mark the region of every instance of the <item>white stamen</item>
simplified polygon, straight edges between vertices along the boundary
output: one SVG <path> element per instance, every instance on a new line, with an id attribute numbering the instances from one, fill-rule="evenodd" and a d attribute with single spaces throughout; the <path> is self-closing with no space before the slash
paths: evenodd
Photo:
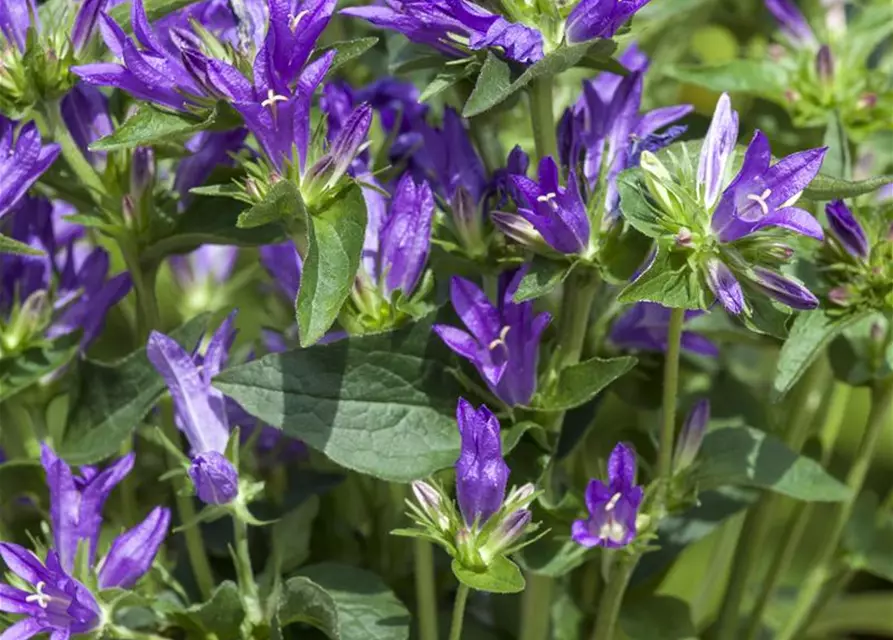
<path id="1" fill-rule="evenodd" d="M 267 99 L 261 102 L 262 107 L 269 107 L 275 114 L 276 107 L 276 103 L 286 101 L 289 99 L 284 96 L 276 94 L 272 89 L 268 89 Z"/>
<path id="2" fill-rule="evenodd" d="M 303 17 L 310 12 L 307 10 L 302 10 L 296 15 L 289 15 L 289 28 L 293 34 L 296 30 L 298 25 Z"/>
<path id="3" fill-rule="evenodd" d="M 605 507 L 605 511 L 609 512 L 613 510 L 616 506 L 622 496 L 620 492 L 614 494 L 608 502 Z"/>
<path id="4" fill-rule="evenodd" d="M 557 205 L 553 200 L 557 198 L 557 194 L 555 192 L 551 192 L 544 195 L 537 196 L 537 202 L 547 203 L 554 209 Z"/>
<path id="5" fill-rule="evenodd" d="M 609 517 L 606 523 L 599 529 L 599 537 L 603 539 L 607 539 L 617 543 L 623 542 L 627 534 L 627 529 L 623 524 L 612 517 Z"/>
<path id="6" fill-rule="evenodd" d="M 769 207 L 765 200 L 770 196 L 772 192 L 770 188 L 766 188 L 761 195 L 751 194 L 746 195 L 747 199 L 758 203 L 764 215 L 768 215 L 769 211 Z"/>
<path id="7" fill-rule="evenodd" d="M 43 593 L 43 588 L 46 586 L 44 581 L 39 581 L 35 586 L 36 592 L 33 594 L 26 597 L 25 601 L 29 603 L 31 602 L 35 602 L 43 609 L 47 609 L 49 603 L 52 598 L 47 594 Z"/>
<path id="8" fill-rule="evenodd" d="M 511 327 L 506 324 L 501 330 L 498 338 L 492 341 L 488 346 L 489 350 L 493 350 L 502 345 L 505 345 L 505 339 Z"/>

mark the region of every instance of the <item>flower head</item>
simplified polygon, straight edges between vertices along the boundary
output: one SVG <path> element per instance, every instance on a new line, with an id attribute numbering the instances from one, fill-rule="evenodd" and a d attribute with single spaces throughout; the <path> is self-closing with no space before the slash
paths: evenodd
<path id="1" fill-rule="evenodd" d="M 826 205 L 825 211 L 832 234 L 847 253 L 858 259 L 865 259 L 869 256 L 870 246 L 864 229 L 847 205 L 841 200 L 837 200 Z"/>
<path id="2" fill-rule="evenodd" d="M 536 389 L 540 337 L 552 318 L 548 313 L 534 314 L 532 301 L 517 303 L 512 300 L 525 272 L 521 270 L 513 273 L 505 273 L 500 276 L 499 301 L 495 307 L 480 289 L 469 281 L 455 276 L 451 283 L 451 299 L 454 308 L 469 332 L 445 325 L 435 325 L 434 330 L 454 352 L 472 362 L 495 395 L 510 406 L 525 405 L 530 401 Z"/>
<path id="3" fill-rule="evenodd" d="M 42 145 L 40 134 L 34 122 L 30 122 L 19 128 L 17 123 L 0 116 L 0 220 L 18 203 L 28 190 L 49 167 L 54 162 L 60 151 L 59 144 Z"/>
<path id="4" fill-rule="evenodd" d="M 637 531 L 636 519 L 644 494 L 642 487 L 635 485 L 636 461 L 635 453 L 623 444 L 618 444 L 610 455 L 608 463 L 608 484 L 596 479 L 591 479 L 585 493 L 585 500 L 589 516 L 588 520 L 577 520 L 572 525 L 572 540 L 586 547 L 600 546 L 611 548 L 619 548 L 627 545 L 635 538 Z"/>
<path id="5" fill-rule="evenodd" d="M 812 48 L 817 46 L 817 40 L 811 28 L 801 12 L 792 0 L 764 0 L 766 7 L 776 20 L 786 38 L 795 46 L 799 48 Z"/>
<path id="6" fill-rule="evenodd" d="M 610 332 L 610 340 L 617 346 L 624 349 L 663 352 L 667 351 L 667 344 L 671 309 L 653 302 L 641 302 L 635 304 L 615 321 Z M 694 354 L 710 357 L 717 357 L 719 353 L 717 346 L 711 341 L 703 336 L 692 331 L 682 331 L 682 348 Z M 703 315 L 702 311 L 693 310 L 685 313 L 686 320 Z"/>
<path id="7" fill-rule="evenodd" d="M 465 398 L 460 398 L 457 409 L 457 421 L 461 439 L 460 456 L 456 463 L 456 494 L 461 512 L 467 526 L 483 526 L 503 505 L 509 473 L 509 469 L 502 456 L 499 421 L 485 405 L 475 409 Z"/>
<path id="8" fill-rule="evenodd" d="M 651 0 L 580 0 L 568 16 L 565 29 L 569 43 L 585 42 L 597 38 L 611 38 L 623 24 L 639 10 Z"/>

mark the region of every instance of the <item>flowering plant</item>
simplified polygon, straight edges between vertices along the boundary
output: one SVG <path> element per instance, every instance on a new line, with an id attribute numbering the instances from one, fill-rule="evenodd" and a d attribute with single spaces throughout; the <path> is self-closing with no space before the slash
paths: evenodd
<path id="1" fill-rule="evenodd" d="M 107 638 L 124 640 L 417 639 L 617 640 L 847 637 L 888 629 L 893 581 L 893 492 L 887 448 L 893 401 L 893 17 L 889 0 L 139 0 L 0 0 L 0 610 L 0 640 Z"/>

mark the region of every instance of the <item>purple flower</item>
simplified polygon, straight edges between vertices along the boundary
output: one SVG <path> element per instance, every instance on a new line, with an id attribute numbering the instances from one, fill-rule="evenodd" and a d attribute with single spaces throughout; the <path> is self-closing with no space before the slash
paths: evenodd
<path id="1" fill-rule="evenodd" d="M 80 476 L 75 476 L 68 465 L 44 444 L 41 451 L 41 462 L 46 472 L 50 493 L 51 509 L 50 513 L 55 545 L 62 567 L 69 572 L 74 570 L 75 556 L 81 541 L 88 542 L 88 558 L 90 566 L 94 564 L 103 519 L 102 510 L 105 502 L 112 490 L 133 469 L 134 457 L 131 453 L 100 472 L 95 467 L 83 467 Z"/>
<path id="2" fill-rule="evenodd" d="M 187 289 L 195 288 L 208 290 L 212 295 L 214 289 L 225 283 L 231 276 L 235 266 L 239 250 L 237 246 L 221 245 L 203 245 L 194 251 L 185 255 L 171 256 L 170 261 L 174 276 L 182 288 Z"/>
<path id="3" fill-rule="evenodd" d="M 293 242 L 289 240 L 278 244 L 261 246 L 259 250 L 261 263 L 290 303 L 296 299 L 299 291 L 302 266 L 302 260 Z"/>
<path id="4" fill-rule="evenodd" d="M 423 149 L 419 151 L 420 159 L 428 171 L 433 174 L 435 187 L 448 201 L 453 201 L 460 189 L 466 191 L 476 205 L 481 201 L 488 187 L 486 172 L 483 163 L 472 145 L 462 117 L 454 110 L 448 107 L 444 112 L 442 129 L 420 125 L 424 142 Z"/>
<path id="5" fill-rule="evenodd" d="M 667 350 L 667 343 L 671 310 L 659 304 L 650 302 L 641 302 L 635 304 L 615 321 L 610 332 L 610 339 L 617 346 L 624 349 L 663 352 Z M 692 331 L 682 331 L 682 348 L 694 354 L 710 357 L 717 357 L 719 353 L 717 346 L 710 340 Z M 686 320 L 703 315 L 702 311 L 686 311 Z"/>
<path id="6" fill-rule="evenodd" d="M 15 45 L 19 51 L 24 52 L 26 45 L 26 38 L 28 29 L 31 25 L 31 17 L 38 15 L 37 8 L 34 0 L 0 0 L 0 30 L 7 42 Z M 35 26 L 39 28 L 39 24 Z"/>
<path id="7" fill-rule="evenodd" d="M 107 554 L 100 563 L 97 570 L 99 587 L 103 589 L 114 588 L 131 589 L 139 579 L 148 572 L 160 547 L 167 535 L 170 525 L 171 514 L 169 509 L 156 506 L 141 523 L 118 536 L 113 542 Z"/>
<path id="8" fill-rule="evenodd" d="M 550 155 L 540 160 L 537 183 L 525 176 L 512 176 L 512 184 L 520 198 L 518 214 L 533 226 L 548 244 L 557 251 L 568 254 L 584 253 L 589 250 L 591 228 L 589 218 L 578 186 L 575 171 L 570 171 L 566 188 L 560 187 L 558 166 Z"/>
<path id="9" fill-rule="evenodd" d="M 40 134 L 34 122 L 30 122 L 21 127 L 16 135 L 18 123 L 0 116 L 0 219 L 11 210 L 27 191 L 49 167 L 59 154 L 60 148 L 58 144 L 42 145 Z"/>
<path id="10" fill-rule="evenodd" d="M 233 327 L 235 312 L 232 312 L 212 336 L 204 355 L 191 355 L 171 338 L 158 332 L 151 332 L 147 347 L 147 357 L 165 381 L 173 401 L 177 425 L 184 432 L 191 448 L 190 456 L 192 461 L 189 471 L 201 499 L 212 504 L 221 504 L 216 499 L 224 497 L 234 498 L 237 493 L 237 472 L 234 468 L 223 470 L 224 466 L 233 467 L 224 457 L 230 434 L 224 395 L 211 385 L 212 378 L 221 371 L 234 336 Z M 236 493 L 232 490 L 233 478 L 236 478 Z"/>
<path id="11" fill-rule="evenodd" d="M 821 168 L 826 148 L 813 149 L 789 155 L 771 166 L 771 153 L 768 140 L 763 132 L 757 131 L 746 151 L 740 171 L 723 190 L 738 131 L 738 114 L 732 110 L 728 95 L 722 94 L 701 151 L 698 173 L 698 194 L 703 205 L 709 210 L 715 205 L 711 219 L 712 230 L 720 244 L 730 244 L 766 228 L 777 227 L 819 240 L 824 238 L 821 226 L 810 213 L 793 205 Z M 818 301 L 807 290 L 793 280 L 764 269 L 755 270 L 747 276 L 756 287 L 780 302 L 797 309 L 814 308 Z M 729 312 L 738 314 L 746 309 L 741 286 L 729 267 L 718 258 L 712 258 L 706 265 L 707 282 L 716 297 Z"/>
<path id="12" fill-rule="evenodd" d="M 80 53 L 89 41 L 94 31 L 100 13 L 105 7 L 109 0 L 83 0 L 83 1 L 75 17 L 71 35 L 71 40 L 76 53 Z"/>
<path id="13" fill-rule="evenodd" d="M 687 416 L 676 446 L 673 467 L 676 472 L 683 470 L 693 463 L 702 443 L 710 417 L 710 402 L 703 398 L 694 405 Z"/>
<path id="14" fill-rule="evenodd" d="M 106 156 L 105 152 L 93 152 L 89 150 L 89 145 L 101 138 L 109 135 L 114 131 L 108 108 L 108 100 L 102 92 L 91 86 L 83 84 L 77 84 L 63 99 L 61 105 L 62 115 L 66 125 L 79 148 L 91 164 L 99 167 L 105 160 Z"/>
<path id="15" fill-rule="evenodd" d="M 827 204 L 825 210 L 831 232 L 847 253 L 856 258 L 865 260 L 869 255 L 870 247 L 866 234 L 862 226 L 842 200 L 837 200 Z"/>
<path id="16" fill-rule="evenodd" d="M 364 19 L 379 27 L 400 32 L 413 42 L 430 45 L 450 57 L 467 57 L 467 50 L 474 51 L 491 47 L 502 49 L 507 58 L 525 64 L 533 63 L 543 58 L 543 37 L 538 31 L 524 25 L 512 23 L 466 0 L 385 0 L 380 3 L 367 6 L 343 9 L 341 13 Z"/>
<path id="17" fill-rule="evenodd" d="M 106 251 L 100 248 L 88 249 L 76 243 L 83 232 L 61 221 L 59 215 L 64 209 L 45 200 L 27 197 L 19 204 L 10 221 L 10 237 L 42 251 L 43 255 L 33 256 L 0 253 L 0 319 L 17 310 L 32 313 L 34 317 L 29 321 L 30 329 L 44 338 L 52 339 L 81 331 L 80 350 L 85 351 L 101 330 L 107 313 L 130 289 L 130 278 L 126 272 L 108 279 L 109 259 Z"/>
<path id="18" fill-rule="evenodd" d="M 502 506 L 505 496 L 507 482 L 510 471 L 502 456 L 499 421 L 484 404 L 476 410 L 465 398 L 459 398 L 457 410 L 457 421 L 461 439 L 460 456 L 456 463 L 456 493 L 461 513 L 468 526 L 483 526 Z"/>
<path id="19" fill-rule="evenodd" d="M 514 303 L 513 297 L 524 274 L 524 270 L 503 273 L 500 277 L 498 306 L 493 306 L 482 291 L 469 281 L 455 276 L 451 282 L 451 298 L 454 309 L 467 328 L 468 332 L 445 325 L 435 325 L 434 330 L 454 352 L 473 363 L 493 393 L 509 406 L 525 405 L 529 403 L 536 389 L 540 337 L 552 318 L 548 313 L 534 314 L 532 301 Z"/>
<path id="20" fill-rule="evenodd" d="M 793 45 L 799 48 L 815 47 L 817 43 L 815 35 L 804 17 L 796 5 L 790 0 L 764 0 L 766 7 L 775 18 L 784 34 Z"/>
<path id="21" fill-rule="evenodd" d="M 596 38 L 611 38 L 621 26 L 650 0 L 580 0 L 568 16 L 565 29 L 568 42 L 572 44 L 592 40 Z"/>
<path id="22" fill-rule="evenodd" d="M 361 104 L 348 115 L 342 127 L 334 137 L 327 151 L 306 173 L 307 185 L 302 187 L 302 192 L 310 199 L 315 191 L 320 193 L 332 188 L 346 175 L 357 157 L 367 145 L 366 139 L 372 120 L 373 112 L 371 106 L 367 104 Z"/>
<path id="23" fill-rule="evenodd" d="M 434 198 L 430 187 L 425 181 L 417 185 L 410 174 L 404 174 L 397 184 L 394 195 L 382 219 L 375 219 L 382 216 L 369 216 L 370 222 L 367 228 L 367 241 L 364 245 L 364 264 L 370 277 L 376 281 L 380 280 L 382 291 L 386 297 L 399 290 L 407 297 L 411 295 L 418 283 L 427 260 L 430 249 L 431 230 L 434 214 Z M 371 213 L 376 208 L 367 207 Z M 370 239 L 370 230 L 374 235 Z"/>
<path id="24" fill-rule="evenodd" d="M 30 551 L 14 543 L 0 542 L 0 554 L 10 571 L 25 583 L 32 585 L 34 591 L 28 591 L 5 584 L 0 584 L 0 611 L 11 614 L 24 616 L 3 632 L 2 637 L 9 640 L 25 640 L 41 633 L 49 634 L 55 640 L 69 638 L 71 634 L 83 634 L 92 632 L 99 627 L 102 616 L 99 604 L 87 588 L 68 574 L 62 566 L 56 551 L 48 550 L 45 563 Z"/>
<path id="25" fill-rule="evenodd" d="M 192 153 L 179 161 L 174 180 L 174 191 L 178 194 L 179 210 L 184 210 L 193 197 L 189 192 L 192 189 L 203 185 L 218 166 L 231 166 L 235 163 L 231 155 L 242 148 L 247 134 L 244 127 L 230 131 L 222 132 L 202 131 L 187 142 L 185 147 Z"/>
<path id="26" fill-rule="evenodd" d="M 590 480 L 585 493 L 585 500 L 589 516 L 588 520 L 577 520 L 572 525 L 572 540 L 586 547 L 600 546 L 608 548 L 618 548 L 628 545 L 637 534 L 636 519 L 644 494 L 643 487 L 634 485 L 636 470 L 636 457 L 634 452 L 623 444 L 618 444 L 611 453 L 608 463 L 608 484 L 596 479 Z"/>

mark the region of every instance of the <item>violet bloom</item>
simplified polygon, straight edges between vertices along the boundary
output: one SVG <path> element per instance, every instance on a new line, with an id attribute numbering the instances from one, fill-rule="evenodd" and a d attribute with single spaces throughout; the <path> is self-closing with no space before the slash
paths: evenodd
<path id="1" fill-rule="evenodd" d="M 81 475 L 75 475 L 69 466 L 44 444 L 41 453 L 41 461 L 46 471 L 50 495 L 50 515 L 55 551 L 62 569 L 69 573 L 74 571 L 79 546 L 86 543 L 88 565 L 96 568 L 99 587 L 104 589 L 113 587 L 130 588 L 148 571 L 168 531 L 170 520 L 170 510 L 157 507 L 139 524 L 117 537 L 102 561 L 96 562 L 97 547 L 103 522 L 102 509 L 113 488 L 131 472 L 134 461 L 133 454 L 121 458 L 103 470 L 90 466 L 81 467 Z"/>
<path id="2" fill-rule="evenodd" d="M 63 99 L 61 105 L 62 116 L 67 127 L 81 151 L 90 163 L 96 166 L 104 166 L 106 152 L 94 152 L 89 150 L 89 145 L 101 138 L 110 135 L 114 129 L 108 107 L 108 98 L 100 91 L 94 87 L 84 84 L 77 84 Z"/>
<path id="3" fill-rule="evenodd" d="M 628 545 L 637 535 L 636 519 L 644 494 L 643 487 L 635 485 L 636 465 L 636 457 L 633 451 L 621 443 L 616 446 L 609 457 L 608 466 L 608 484 L 596 479 L 590 480 L 585 493 L 585 500 L 589 516 L 587 520 L 576 520 L 572 526 L 572 540 L 585 547 L 601 546 L 608 548 L 619 548 Z"/>
<path id="4" fill-rule="evenodd" d="M 289 240 L 280 243 L 259 247 L 260 261 L 263 266 L 279 289 L 291 303 L 296 299 L 299 291 L 302 268 L 302 260 L 293 242 Z"/>
<path id="5" fill-rule="evenodd" d="M 83 230 L 69 226 L 59 219 L 60 208 L 43 199 L 25 197 L 12 216 L 8 227 L 10 237 L 41 251 L 43 255 L 0 254 L 0 324 L 9 326 L 10 313 L 27 314 L 31 317 L 19 319 L 29 328 L 29 339 L 53 339 L 80 332 L 80 350 L 84 352 L 102 330 L 107 312 L 128 293 L 131 285 L 130 276 L 125 272 L 108 279 L 109 257 L 106 251 L 99 248 L 90 249 L 77 244 Z"/>
<path id="6" fill-rule="evenodd" d="M 564 113 L 558 127 L 559 151 L 562 165 L 575 170 L 579 169 L 586 191 L 591 194 L 602 177 L 606 182 L 605 212 L 609 214 L 616 214 L 619 202 L 616 180 L 620 172 L 637 165 L 642 151 L 654 152 L 670 144 L 685 131 L 685 126 L 670 126 L 693 110 L 691 105 L 677 105 L 660 108 L 641 114 L 644 75 L 651 63 L 633 42 L 618 60 L 631 72 L 625 78 L 608 72 L 603 72 L 591 80 L 584 81 L 582 94 L 575 104 Z M 605 176 L 601 176 L 603 167 L 608 168 Z"/>
<path id="7" fill-rule="evenodd" d="M 55 160 L 61 150 L 58 144 L 42 145 L 40 134 L 34 122 L 30 122 L 19 128 L 18 123 L 0 115 L 0 220 L 8 213 Z"/>
<path id="8" fill-rule="evenodd" d="M 667 346 L 671 309 L 652 302 L 639 302 L 632 306 L 615 321 L 610 331 L 610 341 L 621 349 L 663 352 L 667 351 Z M 716 357 L 720 354 L 717 347 L 712 341 L 692 331 L 683 331 L 681 341 L 682 348 L 693 354 L 709 357 Z M 686 321 L 702 315 L 703 311 L 693 310 L 685 312 Z"/>
<path id="9" fill-rule="evenodd" d="M 235 311 L 226 319 L 212 336 L 204 355 L 191 355 L 171 338 L 158 332 L 151 332 L 147 347 L 147 357 L 165 381 L 173 401 L 177 425 L 184 433 L 191 447 L 190 456 L 192 462 L 189 471 L 199 498 L 208 504 L 217 505 L 230 503 L 238 496 L 238 471 L 224 456 L 230 435 L 225 397 L 211 385 L 212 379 L 221 371 L 234 336 L 233 326 Z"/>
<path id="10" fill-rule="evenodd" d="M 537 183 L 525 176 L 512 176 L 512 183 L 516 192 L 520 197 L 518 214 L 535 228 L 546 242 L 555 250 L 567 254 L 579 254 L 589 251 L 591 227 L 588 215 L 579 188 L 575 171 L 570 171 L 566 187 L 561 187 L 559 181 L 559 170 L 555 161 L 550 155 L 540 160 Z"/>
<path id="11" fill-rule="evenodd" d="M 536 389 L 540 337 L 552 318 L 548 313 L 534 314 L 532 301 L 516 303 L 512 300 L 525 273 L 523 269 L 513 272 L 506 272 L 500 275 L 498 304 L 494 306 L 480 289 L 469 281 L 455 276 L 451 282 L 451 298 L 454 309 L 467 328 L 468 332 L 446 325 L 435 325 L 434 330 L 454 352 L 470 361 L 477 369 L 493 393 L 509 406 L 528 405 Z"/>
<path id="12" fill-rule="evenodd" d="M 764 0 L 766 7 L 776 20 L 782 32 L 792 45 L 798 48 L 816 48 L 818 42 L 811 28 L 795 3 L 791 0 Z"/>
<path id="13" fill-rule="evenodd" d="M 39 634 L 48 634 L 55 640 L 67 639 L 73 634 L 87 634 L 99 628 L 102 618 L 101 608 L 93 594 L 81 583 L 70 576 L 61 565 L 56 551 L 49 549 L 44 563 L 31 551 L 13 543 L 0 542 L 0 554 L 10 571 L 23 582 L 32 586 L 32 592 L 0 583 L 0 611 L 9 614 L 24 616 L 3 632 L 2 637 L 9 640 L 26 640 Z"/>
<path id="14" fill-rule="evenodd" d="M 524 64 L 534 63 L 543 58 L 543 37 L 539 31 L 521 24 L 512 23 L 467 0 L 384 0 L 377 4 L 343 9 L 340 13 L 364 19 L 378 27 L 399 32 L 414 42 L 431 46 L 448 56 L 458 58 L 467 56 L 468 52 L 489 48 L 499 48 L 511 60 Z"/>
<path id="15" fill-rule="evenodd" d="M 465 398 L 460 398 L 457 407 L 457 421 L 461 439 L 460 456 L 456 463 L 456 494 L 460 509 L 467 526 L 483 526 L 503 505 L 510 470 L 503 459 L 499 422 L 495 415 L 483 404 L 476 410 Z"/>
<path id="16" fill-rule="evenodd" d="M 857 259 L 864 260 L 869 256 L 870 246 L 864 229 L 852 212 L 842 200 L 837 200 L 827 204 L 825 210 L 831 232 L 842 248 L 849 254 Z"/>
<path id="17" fill-rule="evenodd" d="M 650 0 L 580 0 L 568 16 L 565 28 L 568 42 L 572 44 L 589 41 L 598 38 L 612 38 L 618 29 Z"/>
<path id="18" fill-rule="evenodd" d="M 39 21 L 32 25 L 31 20 L 38 17 L 38 12 L 35 0 L 0 0 L 0 31 L 8 44 L 13 45 L 20 52 L 25 53 L 28 29 L 33 26 L 38 33 L 42 30 Z M 70 36 L 71 41 L 75 54 L 81 53 L 94 31 L 99 14 L 105 7 L 109 0 L 83 0 L 75 16 Z"/>
<path id="19" fill-rule="evenodd" d="M 741 170 L 723 190 L 738 133 L 738 115 L 732 109 L 728 95 L 722 94 L 702 148 L 698 170 L 698 192 L 701 202 L 708 211 L 714 207 L 711 219 L 711 229 L 717 241 L 723 245 L 730 244 L 768 228 L 777 227 L 819 240 L 824 238 L 821 226 L 810 213 L 793 205 L 821 168 L 826 148 L 813 149 L 789 155 L 773 165 L 768 139 L 758 130 L 746 150 Z M 793 280 L 765 269 L 754 269 L 747 274 L 752 283 L 771 297 L 795 309 L 813 309 L 819 302 L 806 288 Z M 707 281 L 715 296 L 729 312 L 737 314 L 746 309 L 741 285 L 726 263 L 716 257 L 707 266 Z"/>
<path id="20" fill-rule="evenodd" d="M 234 162 L 232 155 L 243 147 L 247 132 L 243 127 L 229 131 L 220 132 L 202 131 L 190 139 L 184 146 L 192 154 L 180 160 L 177 166 L 173 187 L 178 196 L 178 207 L 181 212 L 189 205 L 193 197 L 190 193 L 191 189 L 204 185 L 218 166 L 233 166 Z"/>

